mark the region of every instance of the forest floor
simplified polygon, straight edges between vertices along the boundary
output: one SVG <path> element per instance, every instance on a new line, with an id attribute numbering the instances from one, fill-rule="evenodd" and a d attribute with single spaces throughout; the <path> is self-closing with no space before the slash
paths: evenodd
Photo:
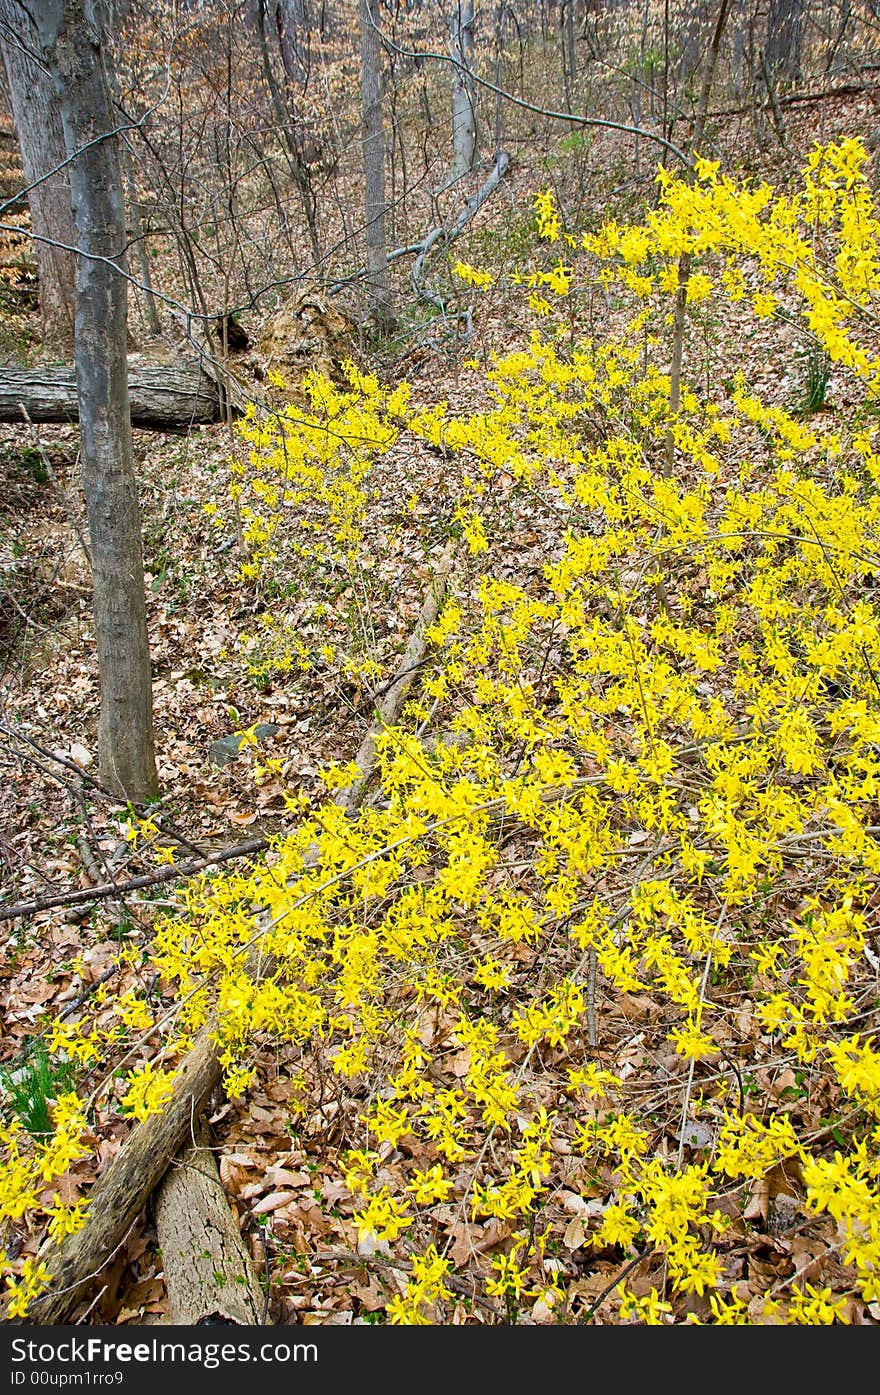
<path id="1" fill-rule="evenodd" d="M 221 424 L 178 439 L 134 433 L 141 489 L 160 797 L 154 816 L 160 830 L 150 846 L 132 837 L 132 812 L 101 791 L 95 769 L 98 688 L 74 428 L 11 428 L 0 428 L 0 579 L 3 601 L 0 617 L 0 907 L 155 872 L 162 850 L 210 855 L 253 837 L 272 837 L 291 825 L 287 796 L 297 791 L 308 809 L 325 798 L 318 769 L 353 757 L 373 716 L 376 690 L 397 665 L 454 522 L 461 466 L 424 448 L 389 452 L 371 473 L 368 542 L 351 573 L 293 573 L 282 603 L 312 659 L 309 668 L 256 681 L 243 660 L 268 597 L 237 579 L 238 540 L 206 511 L 229 486 L 229 461 L 244 450 L 234 431 Z M 266 1049 L 258 1083 L 244 1101 L 219 1102 L 211 1120 L 223 1180 L 269 1287 L 272 1321 L 320 1324 L 378 1321 L 402 1281 L 393 1261 L 359 1250 L 352 1195 L 340 1180 L 339 1154 L 359 1145 L 358 1102 L 324 1082 L 301 1099 L 295 1125 L 289 1107 L 300 1054 L 291 1047 Z M 47 1019 L 76 1011 L 104 982 L 115 991 L 145 987 L 160 1004 L 164 985 L 150 980 L 146 951 L 155 919 L 181 904 L 173 881 L 143 890 L 21 916 L 0 924 L 0 1080 L 11 1078 L 29 1040 Z M 484 361 L 528 332 L 527 317 L 503 287 L 517 249 L 504 229 L 514 207 L 523 226 L 540 176 L 521 166 L 456 251 L 497 274 L 496 288 L 475 303 L 472 338 L 465 346 L 422 335 L 381 349 L 360 364 L 391 384 L 406 377 L 415 400 L 473 412 L 476 376 L 461 368 L 464 357 Z M 781 1168 L 764 1179 L 729 1235 L 723 1258 L 731 1283 L 761 1298 L 798 1277 L 846 1297 L 846 1320 L 870 1324 L 880 1313 L 854 1296 L 830 1218 L 807 1217 L 799 1208 L 799 1180 Z M 638 1080 L 660 1153 L 699 1157 L 702 1140 L 678 1134 L 686 1064 L 667 1045 L 655 1001 L 609 990 L 602 995 L 600 1059 L 625 1078 Z M 554 1187 L 542 1214 L 557 1238 L 571 1300 L 594 1321 L 615 1321 L 612 1290 L 623 1263 L 618 1253 L 590 1254 L 580 1244 L 611 1183 L 588 1175 L 561 1138 Z M 161 1322 L 167 1303 L 152 1221 L 145 1215 L 78 1314 L 96 1323 Z M 437 1210 L 456 1268 L 458 1297 L 448 1322 L 508 1321 L 502 1304 L 477 1295 L 488 1260 L 511 1234 L 507 1222 L 474 1223 L 453 1202 Z M 607 140 L 590 158 L 615 167 L 597 186 L 597 169 L 555 169 L 577 230 L 636 210 L 646 190 L 631 177 L 623 147 Z M 484 569 L 528 587 L 561 542 L 561 528 L 552 511 L 513 500 Z M 804 1090 L 798 1073 L 766 1049 L 747 1002 L 739 1007 L 738 1040 L 750 1044 L 749 1088 L 757 1098 L 787 1106 L 805 1132 L 820 1133 L 830 1102 Z M 757 335 L 744 365 L 720 328 L 712 344 L 712 374 L 740 366 L 767 402 L 793 408 L 804 389 L 805 366 L 789 343 L 782 369 Z M 875 119 L 866 101 L 836 100 L 789 113 L 787 141 L 800 154 L 818 138 L 867 134 Z M 94 1153 L 69 1172 L 67 1201 L 81 1195 L 119 1149 L 128 1127 L 111 1087 L 96 1112 Z M 743 166 L 745 117 L 722 127 L 717 143 L 732 172 L 782 181 L 799 162 L 772 144 Z M 532 1061 L 532 1091 L 549 1104 L 562 1094 L 565 1056 L 548 1051 Z M 655 1256 L 630 1283 L 637 1295 L 662 1282 L 662 1260 Z M 461 553 L 450 586 L 466 599 L 478 568 Z M 236 733 L 261 725 L 268 729 L 258 746 L 234 752 Z M 846 389 L 829 382 L 825 398 L 828 414 L 847 412 Z M 538 1299 L 519 1320 L 554 1323 L 560 1318 Z M 378 665 L 374 688 L 358 669 L 366 658 Z M 41 1237 L 22 1232 L 21 1253 L 32 1252 Z M 453 1084 L 465 1066 L 450 1054 L 448 1078 Z M 706 1301 L 694 1296 L 689 1310 L 705 1316 Z M 687 362 L 699 362 L 700 344 L 694 337 Z M 401 1161 L 387 1162 L 391 1185 Z M 536 969 L 523 949 L 521 970 Z"/>

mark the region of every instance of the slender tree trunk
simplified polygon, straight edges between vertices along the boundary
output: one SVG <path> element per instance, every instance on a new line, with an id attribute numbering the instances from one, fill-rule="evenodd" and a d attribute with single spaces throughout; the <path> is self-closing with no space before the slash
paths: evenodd
<path id="1" fill-rule="evenodd" d="M 126 135 L 121 135 L 119 149 L 125 191 L 127 195 L 128 223 L 128 235 L 137 259 L 139 278 L 144 299 L 144 316 L 150 337 L 158 337 L 162 328 L 155 296 L 153 290 L 149 251 L 143 225 L 142 208 L 138 195 L 137 180 L 131 149 Z M 124 23 L 127 0 L 108 0 L 108 24 L 119 31 Z M 112 110 L 120 112 L 119 88 L 111 57 L 106 69 Z"/>
<path id="2" fill-rule="evenodd" d="M 838 54 L 844 40 L 852 18 L 852 11 L 851 0 L 840 0 L 837 31 L 829 46 L 825 64 L 825 71 L 829 74 L 845 67 L 845 49 L 843 61 L 839 59 Z"/>
<path id="3" fill-rule="evenodd" d="M 702 39 L 706 18 L 707 5 L 705 0 L 684 0 L 678 19 L 678 31 L 676 39 L 680 52 L 678 67 L 678 74 L 680 82 L 685 89 L 698 70 L 702 51 Z"/>
<path id="4" fill-rule="evenodd" d="M 320 276 L 322 258 L 317 229 L 317 204 L 308 168 L 304 159 L 302 138 L 296 102 L 290 94 L 295 74 L 306 76 L 303 69 L 305 58 L 302 45 L 294 42 L 282 19 L 282 5 L 275 4 L 274 19 L 285 76 L 285 92 L 282 93 L 274 73 L 267 32 L 272 14 L 266 0 L 259 0 L 257 16 L 258 33 L 263 68 L 280 132 L 289 156 L 291 172 L 299 195 L 308 230 L 316 275 Z M 292 23 L 288 15 L 288 24 Z"/>
<path id="5" fill-rule="evenodd" d="M 745 0 L 735 0 L 732 12 L 735 22 L 733 30 L 730 75 L 730 89 L 731 95 L 735 100 L 748 90 L 750 74 L 747 59 L 749 16 Z"/>
<path id="6" fill-rule="evenodd" d="M 302 89 L 306 86 L 310 72 L 309 36 L 303 0 L 274 0 L 274 17 L 282 61 L 288 81 Z"/>
<path id="7" fill-rule="evenodd" d="M 565 93 L 567 104 L 567 110 L 572 111 L 577 100 L 577 82 L 578 78 L 575 30 L 575 12 L 576 0 L 565 0 L 563 7 L 564 26 L 563 55 L 565 82 Z"/>
<path id="8" fill-rule="evenodd" d="M 93 603 L 101 687 L 101 705 L 98 735 L 99 767 L 102 780 L 124 798 L 141 801 L 158 793 L 153 743 L 151 677 L 145 606 L 140 516 L 133 462 L 127 377 L 127 285 L 121 271 L 126 235 L 122 172 L 108 84 L 103 59 L 97 0 L 30 0 L 44 61 L 51 74 L 71 163 L 71 193 L 78 248 L 75 307 L 75 354 L 80 421 L 83 486 L 87 505 L 94 580 Z"/>
<path id="9" fill-rule="evenodd" d="M 494 81 L 496 89 L 495 104 L 495 154 L 501 150 L 504 138 L 504 105 L 502 93 L 502 67 L 507 0 L 498 0 L 495 16 L 495 44 Z"/>
<path id="10" fill-rule="evenodd" d="M 39 279 L 39 296 L 44 342 L 58 348 L 61 354 L 73 350 L 75 255 L 76 236 L 71 207 L 69 168 L 52 174 L 67 159 L 64 133 L 51 82 L 36 53 L 34 35 L 20 0 L 0 0 L 0 38 L 28 197 Z"/>
<path id="11" fill-rule="evenodd" d="M 393 321 L 387 259 L 385 176 L 385 146 L 381 102 L 381 58 L 374 0 L 359 0 L 362 114 L 362 138 L 365 202 L 365 255 L 370 313 L 379 327 L 387 327 Z"/>
<path id="12" fill-rule="evenodd" d="M 452 118 L 453 150 L 452 179 L 460 178 L 473 168 L 477 152 L 475 93 L 471 70 L 474 44 L 474 11 L 473 0 L 454 0 L 450 24 L 450 52 L 452 60 Z"/>
<path id="13" fill-rule="evenodd" d="M 145 316 L 150 336 L 157 337 L 161 332 L 161 322 L 153 289 L 149 252 L 143 225 L 142 216 L 135 175 L 129 153 L 125 150 L 122 157 L 125 181 L 128 193 L 128 213 L 138 264 L 139 277 L 144 294 Z"/>

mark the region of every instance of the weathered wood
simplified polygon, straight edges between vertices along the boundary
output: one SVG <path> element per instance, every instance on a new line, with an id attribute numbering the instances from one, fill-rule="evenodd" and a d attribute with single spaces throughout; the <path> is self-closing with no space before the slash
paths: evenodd
<path id="1" fill-rule="evenodd" d="M 224 416 L 221 392 L 217 384 L 203 369 L 196 359 L 165 365 L 129 365 L 128 380 L 131 426 L 160 432 L 185 433 L 193 424 L 218 423 Z M 0 422 L 23 422 L 22 403 L 35 423 L 62 423 L 78 421 L 78 399 L 74 367 L 30 367 L 7 365 L 0 367 Z"/>
<path id="2" fill-rule="evenodd" d="M 155 1195 L 153 1204 L 159 1248 L 162 1256 L 170 1322 L 175 1325 L 197 1326 L 213 1318 L 242 1326 L 255 1326 L 263 1323 L 265 1303 L 251 1258 L 229 1205 L 206 1129 L 201 1129 L 197 1143 L 187 1149 L 169 1168 Z"/>
<path id="3" fill-rule="evenodd" d="M 392 301 L 387 262 L 387 209 L 385 191 L 385 144 L 382 107 L 382 47 L 379 40 L 376 0 L 360 0 L 358 9 L 360 42 L 362 113 L 362 153 L 365 218 L 364 235 L 369 311 L 378 327 L 385 329 L 393 323 Z"/>
<path id="4" fill-rule="evenodd" d="M 28 1321 L 52 1326 L 62 1323 L 84 1288 L 109 1260 L 164 1175 L 172 1159 L 191 1134 L 194 1123 L 223 1073 L 209 1031 L 205 1029 L 181 1064 L 175 1084 L 176 1089 L 163 1112 L 136 1126 L 92 1190 L 86 1223 L 81 1230 L 50 1247 L 43 1257 L 52 1276 L 51 1288 L 33 1301 L 28 1313 Z"/>

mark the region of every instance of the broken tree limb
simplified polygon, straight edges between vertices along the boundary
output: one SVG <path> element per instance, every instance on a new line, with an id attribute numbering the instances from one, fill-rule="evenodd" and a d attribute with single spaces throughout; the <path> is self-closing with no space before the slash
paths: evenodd
<path id="1" fill-rule="evenodd" d="M 207 1127 L 201 1126 L 195 1143 L 174 1160 L 158 1187 L 153 1204 L 159 1250 L 162 1256 L 170 1322 L 174 1325 L 197 1326 L 211 1319 L 242 1326 L 260 1326 L 265 1320 L 265 1302 L 250 1255 L 228 1203 L 214 1155 L 210 1148 Z"/>
<path id="2" fill-rule="evenodd" d="M 779 106 L 802 105 L 811 105 L 843 97 L 860 96 L 871 98 L 875 89 L 871 82 L 853 82 L 836 85 L 819 90 L 777 94 L 776 100 Z M 762 101 L 751 100 L 748 104 L 712 109 L 707 115 L 707 119 L 712 121 L 751 114 L 755 110 L 770 110 L 771 102 L 769 97 Z M 866 72 L 876 69 L 876 65 L 864 65 L 862 71 Z"/>
<path id="3" fill-rule="evenodd" d="M 135 1125 L 121 1149 L 94 1186 L 82 1229 L 58 1242 L 50 1242 L 39 1255 L 52 1277 L 49 1289 L 32 1301 L 28 1313 L 29 1322 L 53 1326 L 63 1322 L 90 1281 L 94 1279 L 133 1223 L 182 1147 L 192 1138 L 205 1106 L 222 1075 L 212 1023 L 203 1028 L 179 1069 L 163 1112 Z M 353 784 L 337 792 L 334 802 L 352 813 L 364 797 L 376 761 L 375 738 L 385 726 L 395 721 L 421 661 L 413 658 L 421 651 L 417 639 L 435 620 L 444 596 L 454 557 L 454 544 L 449 545 L 438 561 L 414 631 L 357 756 L 360 774 Z M 277 966 L 271 956 L 260 955 L 251 969 L 256 980 L 269 976 Z"/>
<path id="4" fill-rule="evenodd" d="M 504 151 L 499 151 L 494 158 L 493 167 L 486 180 L 477 192 L 467 200 L 462 210 L 447 234 L 447 243 L 454 241 L 461 233 L 466 225 L 487 200 L 498 186 L 510 167 L 510 155 Z"/>
<path id="5" fill-rule="evenodd" d="M 184 433 L 193 425 L 217 423 L 225 418 L 223 394 L 216 380 L 207 373 L 197 360 L 184 360 L 176 363 L 159 365 L 130 364 L 128 374 L 131 423 L 133 427 L 175 434 Z M 37 423 L 67 423 L 78 421 L 78 400 L 75 374 L 72 366 L 25 367 L 18 365 L 0 366 L 0 422 L 18 423 L 24 420 L 23 407 L 30 421 Z"/>
<path id="6" fill-rule="evenodd" d="M 455 221 L 448 230 L 442 225 L 435 227 L 420 241 L 395 248 L 388 253 L 386 260 L 389 264 L 406 256 L 415 255 L 416 259 L 410 274 L 411 285 L 418 296 L 442 310 L 446 309 L 441 297 L 423 287 L 424 268 L 427 259 L 439 242 L 445 247 L 450 246 L 462 232 L 467 224 L 494 191 L 510 167 L 510 156 L 502 150 L 494 157 L 493 168 L 482 186 L 466 203 Z M 353 282 L 362 279 L 367 275 L 364 267 L 327 286 L 327 294 L 335 294 Z"/>
<path id="7" fill-rule="evenodd" d="M 424 268 L 427 257 L 436 245 L 445 238 L 445 229 L 441 226 L 437 226 L 429 233 L 422 244 L 411 271 L 411 284 L 417 296 L 440 309 L 445 311 L 445 303 L 440 296 L 427 290 L 423 285 Z"/>
<path id="8" fill-rule="evenodd" d="M 445 303 L 439 295 L 426 289 L 423 283 L 425 263 L 432 251 L 440 244 L 445 248 L 450 246 L 460 235 L 469 222 L 497 188 L 510 166 L 510 158 L 507 152 L 499 151 L 495 157 L 492 170 L 480 188 L 467 201 L 455 221 L 447 231 L 441 226 L 431 230 L 423 241 L 411 272 L 411 284 L 416 295 L 445 312 Z"/>

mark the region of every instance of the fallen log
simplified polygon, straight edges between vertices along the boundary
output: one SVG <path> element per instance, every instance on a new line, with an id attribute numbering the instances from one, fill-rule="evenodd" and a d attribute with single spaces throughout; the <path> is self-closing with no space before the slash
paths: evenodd
<path id="1" fill-rule="evenodd" d="M 168 1302 L 168 1321 L 177 1326 L 198 1326 L 210 1321 L 242 1326 L 263 1325 L 266 1303 L 249 1253 L 227 1199 L 213 1152 L 210 1148 L 207 1128 L 203 1126 L 195 1143 L 173 1162 L 157 1190 L 153 1205 L 159 1249 L 162 1256 Z"/>
<path id="2" fill-rule="evenodd" d="M 34 1300 L 28 1312 L 28 1322 L 53 1326 L 62 1323 L 89 1280 L 97 1275 L 122 1241 L 183 1144 L 191 1136 L 197 1116 L 220 1081 L 222 1071 L 213 1042 L 207 1030 L 180 1065 L 175 1090 L 163 1112 L 135 1126 L 117 1156 L 100 1177 L 92 1190 L 85 1225 L 60 1243 L 51 1243 L 44 1257 L 53 1280 L 50 1288 Z"/>
<path id="3" fill-rule="evenodd" d="M 211 424 L 226 419 L 223 391 L 198 360 L 189 359 L 170 364 L 129 364 L 129 388 L 131 423 L 133 427 L 173 434 L 185 433 L 194 424 Z M 47 366 L 29 367 L 14 365 L 0 366 L 0 422 L 19 423 L 25 419 L 22 407 L 34 423 L 68 423 L 78 421 L 78 400 L 74 368 L 67 366 Z"/>
<path id="4" fill-rule="evenodd" d="M 96 1277 L 123 1239 L 180 1151 L 191 1144 L 207 1101 L 222 1077 L 212 1025 L 204 1027 L 178 1069 L 171 1094 L 162 1112 L 136 1125 L 92 1190 L 83 1228 L 58 1242 L 50 1242 L 39 1255 L 52 1277 L 50 1287 L 31 1302 L 27 1321 L 43 1326 L 63 1323 L 88 1284 Z M 411 639 L 356 757 L 360 776 L 349 786 L 337 792 L 334 802 L 352 815 L 362 801 L 376 761 L 375 739 L 385 726 L 395 721 L 426 648 L 424 633 L 435 620 L 445 593 L 455 554 L 451 543 L 440 557 Z M 266 977 L 277 967 L 270 956 L 260 955 L 252 970 L 256 980 Z M 215 1310 L 208 1297 L 208 1316 Z"/>

